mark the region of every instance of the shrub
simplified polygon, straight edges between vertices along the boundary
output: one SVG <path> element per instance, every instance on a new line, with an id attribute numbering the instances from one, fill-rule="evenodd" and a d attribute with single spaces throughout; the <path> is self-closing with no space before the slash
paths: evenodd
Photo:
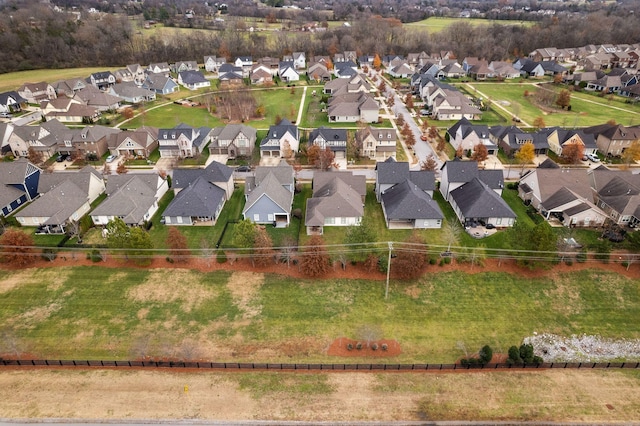
<path id="1" fill-rule="evenodd" d="M 371 349 L 375 351 L 378 349 L 378 345 L 377 343 L 373 343 L 371 346 Z"/>
<path id="2" fill-rule="evenodd" d="M 445 259 L 443 258 L 441 258 L 438 264 L 441 267 L 443 267 L 445 263 Z"/>
<path id="3" fill-rule="evenodd" d="M 507 362 L 510 364 L 518 364 L 522 363 L 522 360 L 520 356 L 520 351 L 517 346 L 511 346 L 508 351 L 508 358 Z"/>
<path id="4" fill-rule="evenodd" d="M 576 261 L 579 263 L 584 263 L 587 259 L 587 251 L 585 250 L 583 250 L 576 254 Z"/>
<path id="5" fill-rule="evenodd" d="M 297 208 L 292 211 L 292 215 L 294 218 L 301 219 L 302 217 L 302 210 L 299 208 Z"/>
<path id="6" fill-rule="evenodd" d="M 451 258 L 449 257 L 445 257 L 444 259 L 444 263 L 447 264 L 447 265 L 451 263 Z"/>
<path id="7" fill-rule="evenodd" d="M 363 345 L 361 342 L 357 342 L 355 347 L 356 347 L 357 350 L 361 350 L 363 346 Z"/>
<path id="8" fill-rule="evenodd" d="M 482 364 L 486 364 L 490 362 L 493 356 L 493 352 L 491 347 L 488 345 L 484 345 L 479 352 L 479 360 Z"/>
<path id="9" fill-rule="evenodd" d="M 46 260 L 52 261 L 56 259 L 57 255 L 57 252 L 51 249 L 44 249 L 42 252 L 41 257 Z"/>
<path id="10" fill-rule="evenodd" d="M 573 260 L 571 259 L 565 259 L 565 264 L 568 266 L 572 266 L 573 262 Z"/>
<path id="11" fill-rule="evenodd" d="M 169 263 L 174 263 L 174 260 L 170 257 L 166 257 L 166 261 Z"/>
<path id="12" fill-rule="evenodd" d="M 522 344 L 519 349 L 520 357 L 522 361 L 528 364 L 530 364 L 534 362 L 533 346 L 530 344 Z"/>
<path id="13" fill-rule="evenodd" d="M 388 345 L 385 343 L 384 342 L 381 346 L 381 348 L 383 351 L 387 351 L 388 349 Z"/>
<path id="14" fill-rule="evenodd" d="M 348 343 L 347 346 L 347 350 L 351 351 L 351 349 L 352 351 L 354 347 L 352 343 Z"/>
<path id="15" fill-rule="evenodd" d="M 437 262 L 437 258 L 432 256 L 432 257 L 429 258 L 429 264 L 431 265 L 435 265 Z"/>
<path id="16" fill-rule="evenodd" d="M 94 262 L 98 262 L 102 260 L 102 256 L 98 250 L 92 250 L 90 254 L 87 255 L 90 256 L 91 261 Z"/>
<path id="17" fill-rule="evenodd" d="M 226 254 L 222 251 L 219 251 L 216 256 L 216 261 L 219 263 L 225 263 L 227 260 Z"/>

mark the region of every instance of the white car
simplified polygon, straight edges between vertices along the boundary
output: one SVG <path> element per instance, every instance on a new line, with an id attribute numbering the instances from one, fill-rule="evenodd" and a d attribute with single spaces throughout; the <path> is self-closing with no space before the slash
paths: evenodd
<path id="1" fill-rule="evenodd" d="M 591 153 L 587 153 L 585 156 L 589 161 L 596 162 L 596 163 L 600 161 L 600 160 L 597 156 L 597 155 Z"/>
<path id="2" fill-rule="evenodd" d="M 114 155 L 110 155 L 106 158 L 106 162 L 109 163 L 111 163 L 114 159 L 115 161 L 116 156 Z"/>

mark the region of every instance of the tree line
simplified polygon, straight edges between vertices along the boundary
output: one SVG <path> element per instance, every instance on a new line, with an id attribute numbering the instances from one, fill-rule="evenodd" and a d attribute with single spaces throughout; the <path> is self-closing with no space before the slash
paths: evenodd
<path id="1" fill-rule="evenodd" d="M 34 4 L 17 10 L 0 9 L 0 65 L 0 73 L 31 69 L 64 68 L 94 66 L 122 66 L 132 63 L 174 62 L 180 60 L 202 60 L 207 55 L 225 56 L 229 59 L 242 55 L 280 57 L 298 50 L 310 55 L 328 55 L 349 50 L 362 54 L 402 54 L 424 51 L 428 53 L 450 50 L 461 60 L 467 56 L 475 56 L 492 60 L 506 60 L 525 55 L 539 47 L 576 47 L 591 44 L 631 44 L 640 39 L 640 19 L 634 15 L 621 16 L 599 12 L 584 16 L 550 17 L 532 27 L 496 25 L 475 25 L 462 21 L 454 24 L 439 33 L 433 34 L 403 26 L 400 20 L 373 15 L 360 18 L 349 27 L 330 28 L 318 33 L 283 31 L 268 34 L 230 29 L 186 32 L 170 37 L 163 35 L 140 36 L 133 27 L 136 23 L 123 14 L 105 14 L 98 19 L 90 17 L 77 20 L 72 15 L 56 12 L 44 4 Z"/>

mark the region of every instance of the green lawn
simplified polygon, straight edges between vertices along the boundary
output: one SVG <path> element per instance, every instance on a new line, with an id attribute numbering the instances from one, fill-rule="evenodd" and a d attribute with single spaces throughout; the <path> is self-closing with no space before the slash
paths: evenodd
<path id="1" fill-rule="evenodd" d="M 531 279 L 502 273 L 482 272 L 475 274 L 438 272 L 438 266 L 430 266 L 430 272 L 415 282 L 399 282 L 392 278 L 389 299 L 384 299 L 384 280 L 310 280 L 271 275 L 236 276 L 227 272 L 200 273 L 192 270 L 150 270 L 130 269 L 124 266 L 119 268 L 86 267 L 0 271 L 0 320 L 4 337 L 2 353 L 12 346 L 37 356 L 54 358 L 97 359 L 126 359 L 145 355 L 183 358 L 188 341 L 200 342 L 197 346 L 204 358 L 219 361 L 279 362 L 340 362 L 346 360 L 325 355 L 325 348 L 337 337 L 362 338 L 362 327 L 377 331 L 378 338 L 396 339 L 402 347 L 402 355 L 392 359 L 379 358 L 375 361 L 450 363 L 462 356 L 461 343 L 472 351 L 488 343 L 497 352 L 504 352 L 534 331 L 566 335 L 587 333 L 613 338 L 640 338 L 640 289 L 634 281 L 617 274 L 590 270 Z M 372 361 L 355 357 L 348 362 Z M 294 342 L 299 342 L 297 351 L 289 349 Z"/>
<path id="2" fill-rule="evenodd" d="M 568 111 L 557 109 L 549 113 L 541 111 L 533 102 L 533 96 L 523 97 L 526 90 L 532 95 L 539 90 L 545 90 L 533 85 L 526 83 L 506 85 L 502 83 L 470 83 L 462 86 L 468 93 L 478 94 L 471 86 L 489 97 L 493 103 L 501 105 L 510 113 L 516 114 L 524 121 L 532 125 L 534 120 L 538 117 L 542 117 L 546 126 L 577 127 L 583 127 L 601 124 L 613 119 L 620 123 L 637 123 L 640 119 L 640 107 L 636 105 L 625 104 L 617 100 L 608 101 L 607 99 L 583 93 L 572 92 L 571 102 L 572 110 Z M 502 116 L 506 115 L 503 111 L 494 106 L 492 109 Z M 566 86 L 547 86 L 546 87 L 559 91 Z M 611 107 L 622 108 L 629 111 L 618 110 Z"/>
<path id="3" fill-rule="evenodd" d="M 494 20 L 475 18 L 461 18 L 439 17 L 430 17 L 421 21 L 404 24 L 404 27 L 414 29 L 423 30 L 432 33 L 437 33 L 449 27 L 455 23 L 459 23 L 463 22 L 474 26 L 487 25 L 497 25 L 522 26 L 529 27 L 535 25 L 535 22 L 512 20 Z"/>
<path id="4" fill-rule="evenodd" d="M 177 227 L 187 240 L 188 247 L 192 249 L 201 249 L 205 243 L 207 248 L 214 248 L 220 239 L 227 222 L 241 220 L 241 214 L 244 203 L 244 185 L 241 186 L 235 190 L 231 198 L 225 205 L 216 223 L 213 227 L 207 226 L 183 226 Z M 149 232 L 155 248 L 160 248 L 167 247 L 167 240 L 169 227 L 160 223 L 162 213 L 166 208 L 174 197 L 173 191 L 168 191 L 160 202 L 158 211 L 152 219 L 153 225 Z"/>

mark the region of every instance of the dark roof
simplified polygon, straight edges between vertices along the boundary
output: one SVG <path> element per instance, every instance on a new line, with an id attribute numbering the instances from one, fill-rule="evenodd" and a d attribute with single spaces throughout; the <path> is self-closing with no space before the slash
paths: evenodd
<path id="1" fill-rule="evenodd" d="M 168 216 L 175 217 L 179 216 L 186 217 L 208 216 L 213 217 L 218 207 L 225 196 L 225 191 L 217 186 L 207 181 L 204 176 L 200 176 L 188 186 L 180 191 L 163 212 L 163 216 Z"/>
<path id="2" fill-rule="evenodd" d="M 489 188 L 477 178 L 475 178 L 454 190 L 449 195 L 453 199 L 465 218 L 480 218 L 501 217 L 516 218 L 515 214 L 503 199 L 494 191 Z"/>
<path id="3" fill-rule="evenodd" d="M 15 91 L 10 91 L 6 92 L 0 93 L 0 105 L 7 105 L 9 97 L 12 97 L 18 104 L 27 102 L 27 100 L 23 98 Z"/>
<path id="4" fill-rule="evenodd" d="M 432 191 L 436 189 L 435 172 L 433 171 L 428 171 L 410 171 L 409 175 L 410 177 L 410 181 L 423 191 Z"/>
<path id="5" fill-rule="evenodd" d="M 387 218 L 392 220 L 413 219 L 443 219 L 444 216 L 437 203 L 426 193 L 415 184 L 406 179 L 404 181 L 386 190 L 381 196 L 382 202 L 384 205 Z"/>
<path id="6" fill-rule="evenodd" d="M 559 165 L 549 158 L 548 158 L 538 165 L 538 168 L 547 169 L 559 169 L 560 167 Z"/>
<path id="7" fill-rule="evenodd" d="M 312 131 L 309 136 L 309 143 L 313 143 L 318 136 L 322 136 L 325 141 L 347 141 L 347 129 L 338 129 L 323 127 L 321 127 Z"/>
<path id="8" fill-rule="evenodd" d="M 578 213 L 591 209 L 591 207 L 586 203 L 581 203 L 568 209 L 563 212 L 569 216 L 572 216 Z"/>
<path id="9" fill-rule="evenodd" d="M 478 170 L 478 178 L 490 188 L 494 190 L 496 189 L 500 189 L 504 188 L 504 175 L 502 170 Z"/>
<path id="10" fill-rule="evenodd" d="M 468 182 L 477 177 L 478 175 L 478 163 L 475 161 L 467 161 L 451 160 L 453 161 L 448 161 L 443 164 L 442 169 L 446 168 L 447 172 L 447 177 L 449 182 Z"/>
<path id="11" fill-rule="evenodd" d="M 395 160 L 391 162 L 386 161 L 384 162 L 380 162 L 376 163 L 377 179 L 378 184 L 397 184 L 409 178 L 410 167 L 408 162 L 396 162 Z"/>
<path id="12" fill-rule="evenodd" d="M 551 210 L 566 204 L 572 201 L 579 199 L 577 195 L 567 188 L 566 187 L 562 187 L 544 201 L 543 205 L 546 210 Z"/>
<path id="13" fill-rule="evenodd" d="M 203 177 L 206 181 L 211 183 L 222 182 L 227 182 L 233 173 L 233 169 L 216 161 L 212 161 L 205 169 L 174 169 L 173 172 L 172 188 L 185 188 L 193 184 L 199 177 Z"/>
<path id="14" fill-rule="evenodd" d="M 183 71 L 179 73 L 181 79 L 184 84 L 194 84 L 198 83 L 209 82 L 208 81 L 201 72 L 192 70 L 186 70 L 188 71 Z"/>

